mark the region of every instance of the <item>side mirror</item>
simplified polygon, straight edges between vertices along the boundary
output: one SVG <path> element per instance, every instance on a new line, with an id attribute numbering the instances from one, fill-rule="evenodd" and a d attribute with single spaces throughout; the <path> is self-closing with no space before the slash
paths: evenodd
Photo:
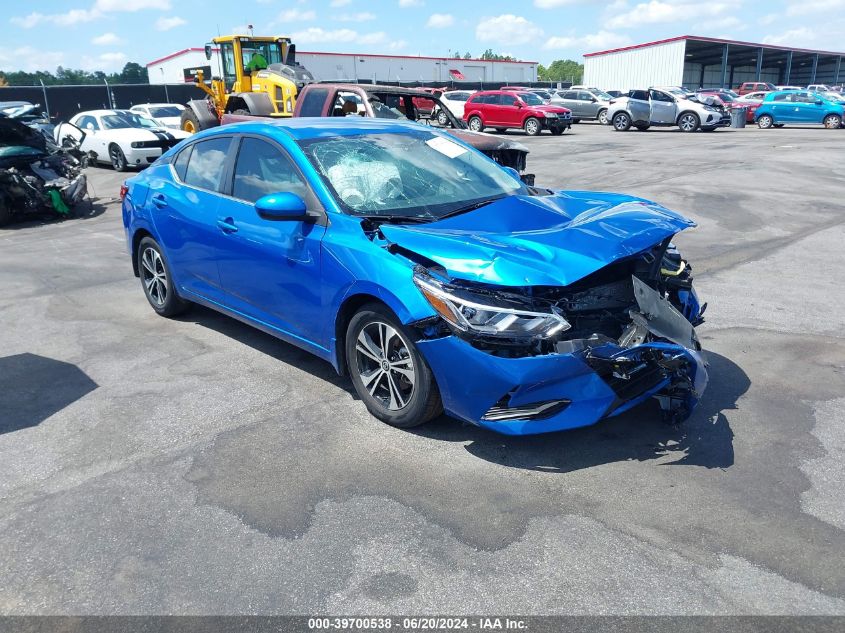
<path id="1" fill-rule="evenodd" d="M 598 100 L 594 97 L 590 97 L 592 98 L 590 99 L 592 103 L 596 103 L 597 101 Z"/>
<path id="2" fill-rule="evenodd" d="M 519 172 L 515 169 L 511 167 L 507 166 L 500 166 L 502 170 L 519 182 L 522 182 Z"/>
<path id="3" fill-rule="evenodd" d="M 267 220 L 282 221 L 301 221 L 309 218 L 308 214 L 306 204 L 302 198 L 295 194 L 287 192 L 281 192 L 264 196 L 255 202 L 254 206 L 259 216 Z"/>
<path id="4" fill-rule="evenodd" d="M 520 101 L 516 101 L 515 103 L 516 107 L 521 108 L 525 107 L 524 106 L 524 104 Z"/>
<path id="5" fill-rule="evenodd" d="M 815 105 L 819 106 L 823 105 L 823 101 L 821 100 L 816 100 L 815 103 Z"/>
<path id="6" fill-rule="evenodd" d="M 212 48 L 211 44 L 206 44 L 204 47 L 205 56 L 207 60 L 211 60 L 212 56 Z"/>

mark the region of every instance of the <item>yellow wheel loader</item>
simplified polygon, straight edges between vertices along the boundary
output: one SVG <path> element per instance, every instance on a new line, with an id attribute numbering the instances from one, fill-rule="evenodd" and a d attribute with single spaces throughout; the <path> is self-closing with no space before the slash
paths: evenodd
<path id="1" fill-rule="evenodd" d="M 197 71 L 194 83 L 208 95 L 206 99 L 189 101 L 182 115 L 180 128 L 191 133 L 218 126 L 225 114 L 249 115 L 267 117 L 292 117 L 294 109 L 297 90 L 314 81 L 312 75 L 295 61 L 295 46 L 289 38 L 232 35 L 218 37 L 205 46 L 206 59 L 211 60 L 214 52 L 218 53 L 218 75 L 212 77 L 208 87 L 202 71 Z"/>

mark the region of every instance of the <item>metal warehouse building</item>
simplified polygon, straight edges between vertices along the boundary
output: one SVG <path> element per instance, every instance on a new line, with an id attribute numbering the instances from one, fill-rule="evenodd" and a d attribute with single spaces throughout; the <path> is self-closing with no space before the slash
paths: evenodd
<path id="1" fill-rule="evenodd" d="M 505 82 L 513 83 L 533 82 L 537 81 L 537 62 L 498 61 L 477 59 L 458 59 L 438 57 L 313 52 L 297 51 L 297 61 L 311 71 L 317 81 L 338 81 L 407 82 L 446 83 L 450 81 Z M 218 52 L 214 50 L 210 61 L 205 58 L 204 48 L 188 48 L 147 63 L 150 84 L 177 83 L 191 81 L 197 69 L 203 69 L 206 77 L 219 74 Z"/>
<path id="2" fill-rule="evenodd" d="M 779 85 L 838 84 L 845 81 L 845 70 L 842 63 L 845 53 L 793 48 L 694 36 L 681 36 L 675 38 L 610 50 L 585 54 L 584 84 L 605 89 L 626 90 L 651 86 L 683 86 L 691 89 L 723 87 L 735 87 L 744 81 L 763 81 Z"/>

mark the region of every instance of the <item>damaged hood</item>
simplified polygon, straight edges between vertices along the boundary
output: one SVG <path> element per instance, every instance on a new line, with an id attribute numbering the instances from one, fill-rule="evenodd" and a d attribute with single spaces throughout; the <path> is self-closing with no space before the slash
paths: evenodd
<path id="1" fill-rule="evenodd" d="M 516 150 L 527 154 L 529 151 L 528 147 L 516 141 L 491 134 L 471 131 L 467 129 L 458 129 L 450 128 L 445 130 L 449 134 L 458 138 L 464 142 L 481 151 L 508 150 Z"/>
<path id="2" fill-rule="evenodd" d="M 23 146 L 27 146 L 46 153 L 48 150 L 46 137 L 38 131 L 17 120 L 2 116 L 0 116 L 0 147 Z"/>
<path id="3" fill-rule="evenodd" d="M 471 212 L 423 225 L 381 225 L 381 231 L 388 241 L 442 265 L 451 277 L 483 283 L 507 286 L 566 286 L 620 259 L 640 253 L 682 230 L 695 226 L 694 222 L 657 204 L 623 195 L 587 192 L 559 192 L 551 197 L 513 196 L 504 198 Z"/>

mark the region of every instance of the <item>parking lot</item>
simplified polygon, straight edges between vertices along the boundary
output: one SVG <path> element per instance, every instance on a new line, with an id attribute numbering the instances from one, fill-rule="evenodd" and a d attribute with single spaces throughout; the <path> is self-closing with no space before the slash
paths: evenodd
<path id="1" fill-rule="evenodd" d="M 198 308 L 173 322 L 154 315 L 131 271 L 116 195 L 124 176 L 102 166 L 88 169 L 94 203 L 87 217 L 52 223 L 31 223 L 0 229 L 0 611 L 7 614 L 408 613 L 633 614 L 845 614 L 845 299 L 841 289 L 845 236 L 842 159 L 845 131 L 822 129 L 732 130 L 687 135 L 674 128 L 622 133 L 584 122 L 560 137 L 508 134 L 530 146 L 529 165 L 539 184 L 557 188 L 615 191 L 653 199 L 698 221 L 699 228 L 678 237 L 677 244 L 694 266 L 699 295 L 710 304 L 700 333 L 710 362 L 711 384 L 694 416 L 676 428 L 661 422 L 657 405 L 648 404 L 590 428 L 536 437 L 504 437 L 443 417 L 410 432 L 389 427 L 372 418 L 328 364 L 232 319 Z"/>

